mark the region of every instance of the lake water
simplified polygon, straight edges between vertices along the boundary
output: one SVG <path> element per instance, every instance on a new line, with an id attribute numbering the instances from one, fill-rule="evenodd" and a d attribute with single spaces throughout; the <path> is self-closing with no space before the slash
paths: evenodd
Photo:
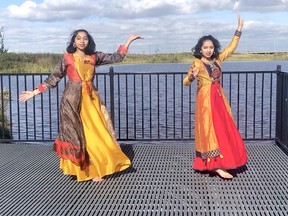
<path id="1" fill-rule="evenodd" d="M 191 64 L 183 63 L 168 63 L 164 64 L 155 64 L 113 65 L 115 73 L 155 73 L 153 77 L 145 76 L 132 77 L 119 76 L 115 81 L 115 110 L 120 110 L 115 112 L 115 125 L 117 134 L 123 138 L 127 138 L 136 136 L 142 138 L 151 136 L 151 130 L 158 130 L 156 137 L 181 137 L 181 133 L 189 134 L 193 133 L 193 118 L 183 118 L 183 116 L 189 116 L 194 115 L 194 106 L 195 92 L 196 85 L 193 85 L 193 91 L 189 93 L 189 88 L 182 89 L 181 85 L 182 81 L 182 74 L 177 74 L 174 78 L 170 77 L 165 81 L 164 75 L 157 78 L 157 73 L 162 72 L 186 72 Z M 59 113 L 59 104 L 64 87 L 62 80 L 58 89 L 54 89 L 25 103 L 18 103 L 17 99 L 21 91 L 25 89 L 31 90 L 35 86 L 42 82 L 47 76 L 14 76 L 2 76 L 1 88 L 11 88 L 12 99 L 8 113 L 12 118 L 13 137 L 16 139 L 29 140 L 36 138 L 39 139 L 53 139 L 57 136 Z M 270 113 L 275 113 L 275 91 L 270 95 L 271 80 L 269 76 L 261 77 L 261 75 L 257 78 L 256 91 L 254 89 L 254 81 L 255 77 L 251 74 L 245 84 L 245 77 L 232 77 L 232 84 L 225 81 L 223 76 L 223 86 L 230 102 L 238 124 L 245 132 L 247 137 L 255 137 L 255 129 L 248 131 L 244 127 L 256 125 L 258 133 L 263 134 L 263 124 L 265 124 L 264 132 L 268 135 L 275 132 L 268 131 L 275 120 L 275 115 L 273 114 L 271 123 Z M 271 61 L 255 62 L 243 61 L 239 62 L 231 61 L 223 62 L 223 71 L 272 71 L 276 70 L 277 65 L 281 65 L 282 71 L 288 71 L 288 61 Z M 104 86 L 105 79 L 100 77 L 98 81 L 100 94 L 102 98 L 108 97 L 107 104 L 109 107 L 109 87 Z M 111 65 L 103 66 L 97 68 L 97 72 L 108 72 Z M 240 107 L 245 105 L 245 97 L 248 97 L 247 102 L 249 103 L 246 107 Z M 190 96 L 191 100 L 188 104 L 188 99 L 183 99 L 183 94 L 185 98 Z M 192 105 L 192 110 L 187 110 L 190 102 Z M 127 135 L 127 131 L 132 131 L 133 134 Z M 272 84 L 275 88 L 275 76 Z M 241 83 L 241 88 L 237 87 L 237 83 Z M 255 107 L 255 101 L 259 101 L 259 104 Z M 184 126 L 184 131 L 182 124 L 189 125 L 189 127 Z M 239 103 L 239 98 L 244 101 Z M 183 104 L 183 108 L 177 105 Z M 265 101 L 260 102 L 263 97 Z M 263 108 L 265 116 L 263 118 Z"/>
<path id="2" fill-rule="evenodd" d="M 287 61 L 225 61 L 222 63 L 223 71 L 265 71 L 276 70 L 277 65 L 281 65 L 282 71 L 288 71 L 288 58 Z M 117 65 L 113 65 L 115 72 L 130 72 L 128 73 L 139 72 L 185 72 L 189 69 L 190 63 L 158 63 L 156 64 L 145 64 Z M 107 72 L 110 66 L 101 66 L 96 70 L 99 72 Z"/>

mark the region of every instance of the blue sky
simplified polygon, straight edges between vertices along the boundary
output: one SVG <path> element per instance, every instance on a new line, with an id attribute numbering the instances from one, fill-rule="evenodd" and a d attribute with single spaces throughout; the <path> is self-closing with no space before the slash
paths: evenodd
<path id="1" fill-rule="evenodd" d="M 73 30 L 83 28 L 89 31 L 96 42 L 97 50 L 105 52 L 114 52 L 120 44 L 124 43 L 130 34 L 139 34 L 146 39 L 133 42 L 128 52 L 143 54 L 189 52 L 201 36 L 211 34 L 219 40 L 223 48 L 229 44 L 237 26 L 237 13 L 245 20 L 242 37 L 236 52 L 261 52 L 288 51 L 288 0 L 219 0 L 215 1 L 207 0 L 100 0 L 39 0 L 35 1 L 15 0 L 0 0 L 0 27 L 4 26 L 5 46 L 9 52 L 20 52 L 37 53 L 41 52 L 58 53 L 64 53 L 70 35 Z"/>

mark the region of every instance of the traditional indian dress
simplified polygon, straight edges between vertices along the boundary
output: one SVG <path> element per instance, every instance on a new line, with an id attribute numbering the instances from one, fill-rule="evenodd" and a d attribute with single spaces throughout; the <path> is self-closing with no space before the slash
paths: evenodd
<path id="1" fill-rule="evenodd" d="M 121 45 L 116 53 L 110 54 L 98 52 L 83 59 L 74 54 L 67 53 L 56 67 L 54 72 L 41 84 L 36 88 L 41 92 L 57 86 L 58 83 L 66 74 L 69 79 L 64 90 L 61 102 L 60 115 L 60 131 L 54 143 L 54 149 L 60 158 L 60 167 L 63 173 L 76 176 L 78 181 L 83 181 L 106 176 L 126 169 L 131 166 L 131 161 L 122 151 L 116 140 L 111 120 L 107 110 L 105 106 L 102 102 L 97 90 L 93 85 L 93 81 L 95 73 L 95 65 L 107 64 L 121 61 L 127 52 L 127 49 Z"/>
<path id="2" fill-rule="evenodd" d="M 209 65 L 204 64 L 200 59 L 195 59 L 188 72 L 192 70 L 194 67 L 199 69 L 199 72 L 196 77 L 197 81 L 196 112 L 195 110 L 195 144 L 196 156 L 194 160 L 193 169 L 201 171 L 207 170 L 212 171 L 220 168 L 226 170 L 233 169 L 245 165 L 247 161 L 247 155 L 244 143 L 233 119 L 231 108 L 228 102 L 220 82 L 221 76 L 221 62 L 225 60 L 228 56 L 234 52 L 237 47 L 240 37 L 235 35 L 232 40 L 229 46 L 227 47 L 220 53 L 218 58 L 213 60 Z M 183 84 L 187 86 L 191 84 L 189 78 L 189 74 L 183 79 Z"/>

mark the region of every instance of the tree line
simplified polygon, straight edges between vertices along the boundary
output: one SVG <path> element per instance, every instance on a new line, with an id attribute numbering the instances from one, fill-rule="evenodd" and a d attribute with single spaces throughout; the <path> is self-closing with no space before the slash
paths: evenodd
<path id="1" fill-rule="evenodd" d="M 8 49 L 5 48 L 4 43 L 4 28 L 3 25 L 0 29 L 0 53 L 4 53 L 8 52 Z"/>

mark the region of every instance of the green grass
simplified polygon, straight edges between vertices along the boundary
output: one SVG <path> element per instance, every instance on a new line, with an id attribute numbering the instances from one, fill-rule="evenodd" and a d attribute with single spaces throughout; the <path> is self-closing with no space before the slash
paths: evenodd
<path id="1" fill-rule="evenodd" d="M 21 54 L 13 53 L 1 53 L 0 56 L 0 72 L 14 73 L 33 73 L 33 72 L 37 73 L 42 72 L 51 72 L 59 60 L 60 60 L 62 56 L 61 54 L 57 54 L 41 53 L 37 54 L 19 53 Z"/>
<path id="2" fill-rule="evenodd" d="M 0 53 L 0 73 L 31 73 L 52 72 L 55 66 L 64 54 L 39 53 L 37 54 L 21 53 Z M 191 53 L 168 53 L 164 54 L 153 54 L 149 55 L 139 54 L 128 54 L 124 60 L 120 64 L 134 64 L 157 63 L 191 63 L 194 58 Z M 229 56 L 228 61 L 261 61 L 284 60 L 288 60 L 288 52 L 279 52 L 277 53 L 234 53 L 230 58 Z"/>

